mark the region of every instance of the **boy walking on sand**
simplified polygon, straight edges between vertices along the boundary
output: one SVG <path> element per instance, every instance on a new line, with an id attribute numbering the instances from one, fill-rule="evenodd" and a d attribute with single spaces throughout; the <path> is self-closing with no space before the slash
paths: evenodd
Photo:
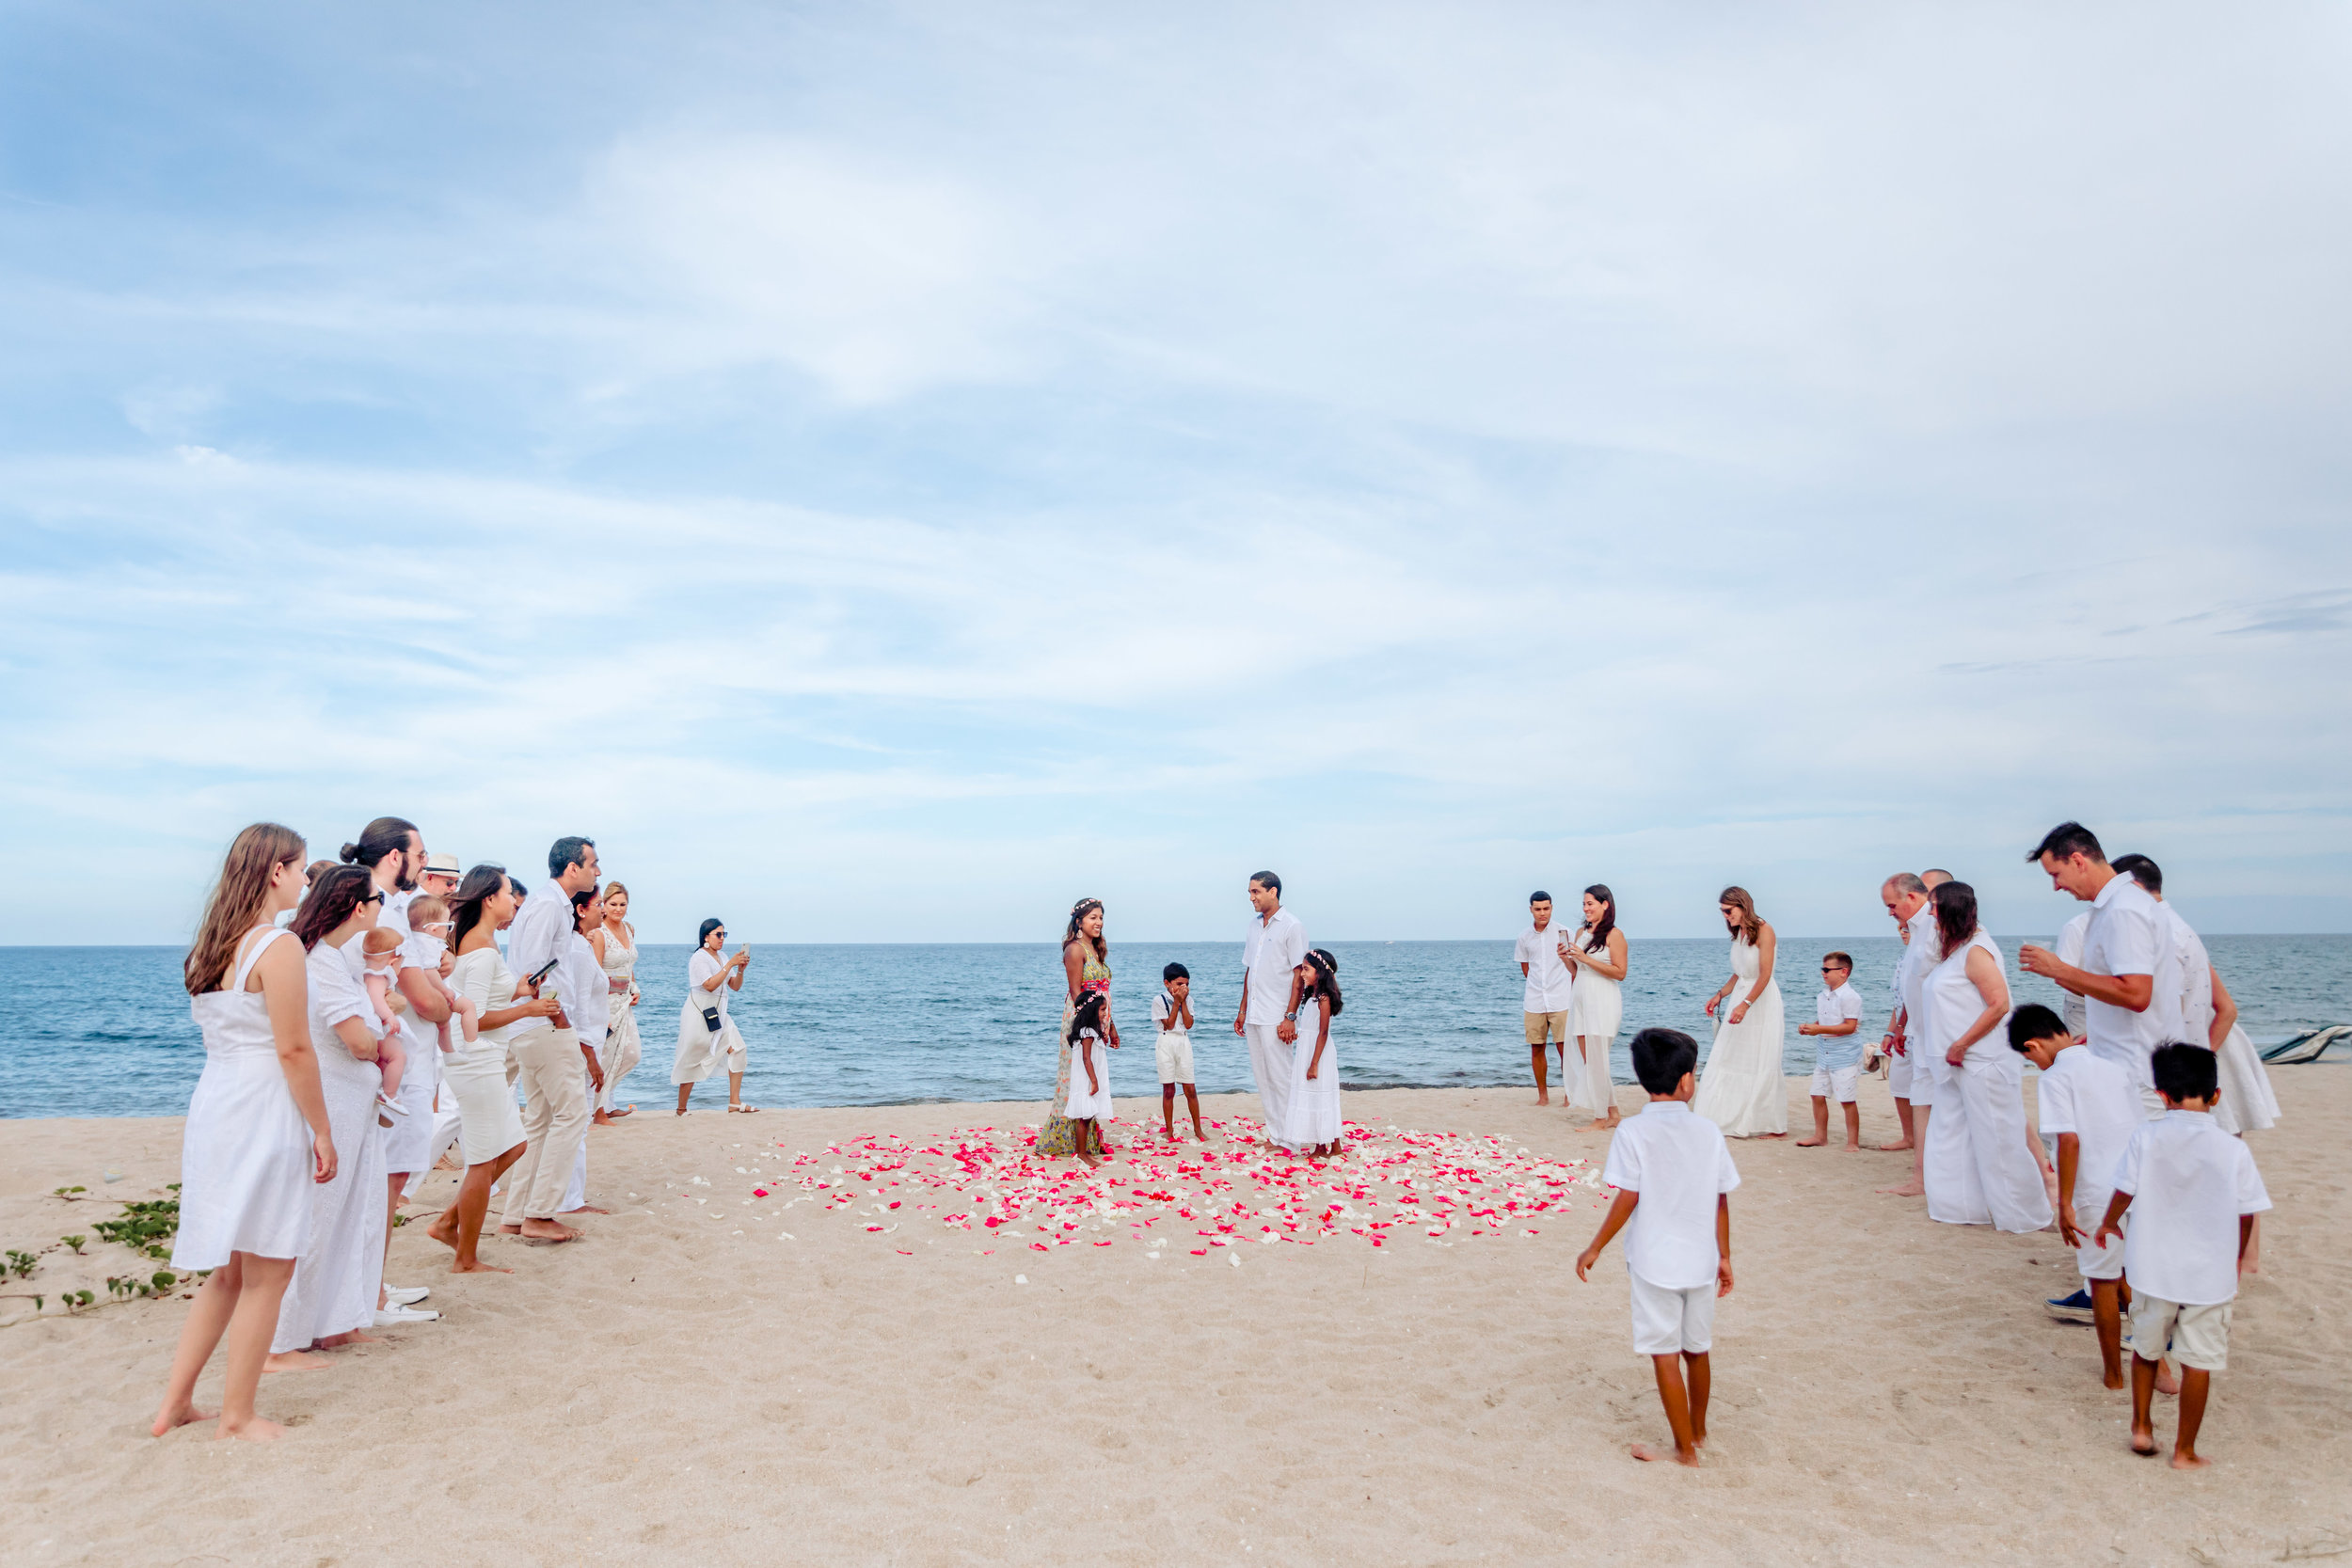
<path id="1" fill-rule="evenodd" d="M 2253 1215 L 2272 1207 L 2245 1142 L 2224 1133 L 2209 1114 L 2217 1096 L 2217 1058 L 2205 1047 L 2172 1041 L 2154 1050 L 2147 1063 L 2165 1111 L 2134 1129 L 2115 1174 L 2115 1190 L 2095 1240 L 2120 1239 L 2132 1289 L 2132 1449 L 2147 1456 L 2157 1452 L 2151 1410 L 2159 1363 L 2168 1347 L 2183 1368 L 2173 1468 L 2199 1468 L 2210 1464 L 2194 1451 L 2214 1372 L 2225 1368 L 2230 1321 Z M 2127 1210 L 2132 1222 L 2127 1235 L 2121 1225 Z"/>
<path id="2" fill-rule="evenodd" d="M 1690 1035 L 1655 1027 L 1639 1032 L 1630 1044 L 1631 1064 L 1650 1101 L 1641 1114 L 1626 1120 L 1613 1134 L 1603 1175 L 1617 1195 L 1597 1235 L 1576 1262 L 1581 1281 L 1613 1237 L 1631 1222 L 1627 1247 L 1635 1352 L 1652 1356 L 1657 1385 L 1674 1439 L 1672 1456 L 1641 1443 L 1629 1449 L 1637 1460 L 1673 1459 L 1693 1466 L 1706 1438 L 1714 1303 L 1733 1289 L 1727 1194 L 1740 1183 L 1719 1126 L 1691 1113 L 1698 1049 Z"/>
<path id="3" fill-rule="evenodd" d="M 2093 1239 L 2112 1196 L 2114 1172 L 2134 1132 L 2142 1122 L 2137 1094 L 2123 1069 L 2078 1045 L 2064 1020 L 2046 1006 L 2031 1003 L 2015 1010 L 2007 1025 L 2010 1045 L 2042 1071 L 2037 1096 L 2041 1135 L 2055 1142 L 2058 1200 L 2054 1206 L 2063 1240 L 2076 1250 L 2078 1270 L 2086 1284 L 2102 1357 L 2106 1387 L 2123 1388 L 2121 1331 L 2124 1264 L 2123 1246 L 2096 1244 Z"/>
<path id="4" fill-rule="evenodd" d="M 1847 1137 L 1846 1151 L 1860 1150 L 1857 1094 L 1861 1051 L 1859 1032 L 1863 1007 L 1859 993 L 1851 984 L 1852 959 L 1845 952 L 1831 952 L 1822 958 L 1822 988 L 1817 999 L 1817 1022 L 1800 1025 L 1799 1034 L 1817 1037 L 1817 1064 L 1810 1087 L 1815 1126 L 1812 1137 L 1798 1140 L 1796 1148 L 1822 1147 L 1828 1140 L 1828 1102 L 1833 1097 L 1842 1105 Z"/>
<path id="5" fill-rule="evenodd" d="M 1164 990 L 1154 996 L 1152 1015 L 1157 1029 L 1156 1055 L 1163 1098 L 1164 1125 L 1168 1142 L 1178 1140 L 1173 1124 L 1173 1107 L 1176 1089 L 1182 1087 L 1199 1141 L 1207 1142 L 1196 1093 L 1194 1066 L 1189 1032 L 1195 1020 L 1190 1004 L 1188 969 L 1180 962 L 1170 962 L 1163 968 Z"/>

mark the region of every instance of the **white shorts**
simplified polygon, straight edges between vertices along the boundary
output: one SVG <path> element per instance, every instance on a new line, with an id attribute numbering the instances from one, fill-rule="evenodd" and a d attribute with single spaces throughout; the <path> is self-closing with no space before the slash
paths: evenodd
<path id="1" fill-rule="evenodd" d="M 1811 1096 L 1835 1099 L 1843 1104 L 1856 1101 L 1860 1067 L 1856 1064 L 1836 1069 L 1817 1065 L 1812 1077 L 1810 1091 Z"/>
<path id="2" fill-rule="evenodd" d="M 2085 1280 L 2113 1280 L 2122 1278 L 2123 1274 L 2123 1245 L 2122 1240 L 2113 1240 L 2103 1249 L 2088 1242 L 2076 1249 L 2078 1272 Z M 2077 1204 L 2075 1211 L 2076 1224 L 2086 1238 L 2094 1236 L 2105 1216 L 2106 1202 L 2104 1198 L 2094 1209 Z M 2128 1231 L 2130 1217 L 2127 1211 L 2121 1227 Z"/>
<path id="3" fill-rule="evenodd" d="M 1911 1056 L 1907 1053 L 1892 1054 L 1888 1057 L 1888 1082 L 1893 1097 L 1908 1100 L 1911 1096 L 1912 1073 Z"/>
<path id="4" fill-rule="evenodd" d="M 1649 1355 L 1707 1353 L 1710 1349 L 1717 1289 L 1715 1282 L 1685 1290 L 1654 1285 L 1629 1272 L 1635 1353 Z"/>
<path id="5" fill-rule="evenodd" d="M 1192 1050 L 1188 1031 L 1168 1030 L 1159 1033 L 1155 1049 L 1159 1080 L 1162 1085 L 1191 1085 L 1196 1081 Z"/>
<path id="6" fill-rule="evenodd" d="M 2180 1306 L 2141 1291 L 2135 1294 L 2127 1338 L 2134 1354 L 2144 1360 L 2160 1360 L 2169 1353 L 2184 1367 L 2210 1371 L 2224 1370 L 2233 1302 L 2197 1306 Z"/>

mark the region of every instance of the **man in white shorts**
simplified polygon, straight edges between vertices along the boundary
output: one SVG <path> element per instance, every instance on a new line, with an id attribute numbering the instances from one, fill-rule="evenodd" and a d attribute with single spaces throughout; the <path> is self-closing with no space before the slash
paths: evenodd
<path id="1" fill-rule="evenodd" d="M 1251 876 L 1248 891 L 1255 914 L 1245 942 L 1245 974 L 1242 1004 L 1233 1031 L 1246 1038 L 1266 1127 L 1265 1143 L 1277 1144 L 1276 1130 L 1284 1126 L 1297 1030 L 1295 1021 L 1303 978 L 1299 973 L 1310 945 L 1301 923 L 1280 906 L 1281 881 L 1273 872 L 1265 871 Z"/>
<path id="2" fill-rule="evenodd" d="M 1163 1098 L 1164 1125 L 1168 1142 L 1177 1141 L 1173 1124 L 1173 1107 L 1176 1089 L 1182 1087 L 1198 1139 L 1206 1142 L 1195 1084 L 1195 1071 L 1189 1032 L 1194 1021 L 1189 993 L 1190 979 L 1186 965 L 1172 961 L 1163 968 L 1164 990 L 1153 998 L 1152 1018 L 1156 1032 L 1155 1053 Z"/>

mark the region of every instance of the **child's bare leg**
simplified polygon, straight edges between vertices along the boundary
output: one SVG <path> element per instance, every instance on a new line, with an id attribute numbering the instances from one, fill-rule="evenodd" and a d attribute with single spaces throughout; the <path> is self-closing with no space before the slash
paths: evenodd
<path id="1" fill-rule="evenodd" d="M 2122 1357 L 2120 1280 L 2095 1279 L 2089 1282 L 2092 1298 L 2095 1330 L 2102 1358 L 2104 1386 L 2112 1391 L 2125 1387 Z"/>
<path id="2" fill-rule="evenodd" d="M 2212 1463 L 2195 1454 L 2195 1443 L 2208 1399 L 2211 1374 L 2208 1370 L 2184 1366 L 2181 1372 L 2181 1389 L 2175 1449 L 2171 1463 L 2172 1467 L 2186 1469 L 2205 1467 Z"/>
<path id="3" fill-rule="evenodd" d="M 1164 1130 L 1168 1142 L 1174 1142 L 1177 1136 L 1173 1125 L 1173 1109 L 1176 1085 L 1171 1084 L 1162 1084 Z"/>
<path id="4" fill-rule="evenodd" d="M 1707 1437 L 1707 1422 L 1711 1383 L 1711 1369 L 1708 1352 L 1684 1354 L 1692 1420 L 1693 1446 L 1703 1447 Z"/>
<path id="5" fill-rule="evenodd" d="M 378 1062 L 382 1082 L 382 1092 L 389 1098 L 397 1099 L 406 1064 L 406 1053 L 396 1031 L 388 1033 L 378 1045 Z"/>
<path id="6" fill-rule="evenodd" d="M 1907 1098 L 1896 1097 L 1894 1102 L 1902 1132 L 1902 1136 L 1899 1141 L 1882 1144 L 1878 1147 L 1881 1151 L 1899 1151 L 1914 1147 L 1914 1117 L 1913 1102 Z"/>
<path id="7" fill-rule="evenodd" d="M 1846 1151 L 1859 1151 L 1861 1148 L 1860 1139 L 1860 1120 L 1858 1101 L 1845 1101 L 1842 1105 L 1847 1133 L 1845 1148 Z"/>
<path id="8" fill-rule="evenodd" d="M 1530 1046 L 1532 1068 L 1537 1092 L 1537 1105 L 1549 1105 L 1548 1086 L 1549 1063 L 1548 1047 L 1541 1042 Z"/>
<path id="9" fill-rule="evenodd" d="M 1652 1356 L 1658 1390 L 1667 1417 L 1675 1444 L 1671 1452 L 1658 1450 L 1645 1444 L 1632 1444 L 1630 1451 L 1635 1459 L 1647 1462 L 1670 1459 L 1689 1466 L 1698 1464 L 1697 1445 L 1692 1426 L 1691 1405 L 1685 1387 L 1679 1357 L 1671 1354 Z M 1693 1357 L 1694 1367 L 1703 1369 L 1705 1357 Z"/>
<path id="10" fill-rule="evenodd" d="M 1207 1142 L 1205 1129 L 1202 1125 L 1196 1086 L 1190 1083 L 1184 1083 L 1183 1089 L 1198 1141 Z"/>
<path id="11" fill-rule="evenodd" d="M 2152 1456 L 2158 1450 L 2153 1430 L 2152 1408 L 2157 1364 L 2140 1356 L 2135 1350 L 2131 1372 L 2132 1410 L 2130 1446 L 2135 1453 Z"/>
<path id="12" fill-rule="evenodd" d="M 1810 1136 L 1799 1139 L 1794 1146 L 1801 1148 L 1823 1147 L 1827 1142 L 1829 1122 L 1826 1097 L 1815 1094 L 1811 1098 L 1814 1130 Z"/>

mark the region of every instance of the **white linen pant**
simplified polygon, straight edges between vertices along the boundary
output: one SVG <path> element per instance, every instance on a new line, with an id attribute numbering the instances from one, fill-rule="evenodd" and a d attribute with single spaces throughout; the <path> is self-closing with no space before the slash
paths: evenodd
<path id="1" fill-rule="evenodd" d="M 1258 1087 L 1269 1142 L 1279 1142 L 1288 1124 L 1288 1109 L 1292 1079 L 1295 1065 L 1293 1046 L 1279 1039 L 1277 1024 L 1249 1023 L 1245 1027 L 1252 1071 Z"/>
<path id="2" fill-rule="evenodd" d="M 510 1053 L 526 1103 L 523 1123 L 527 1150 L 508 1177 L 502 1224 L 518 1224 L 526 1218 L 549 1219 L 563 1211 L 564 1192 L 585 1138 L 590 1114 L 585 1064 L 575 1032 L 542 1028 L 511 1042 Z"/>

